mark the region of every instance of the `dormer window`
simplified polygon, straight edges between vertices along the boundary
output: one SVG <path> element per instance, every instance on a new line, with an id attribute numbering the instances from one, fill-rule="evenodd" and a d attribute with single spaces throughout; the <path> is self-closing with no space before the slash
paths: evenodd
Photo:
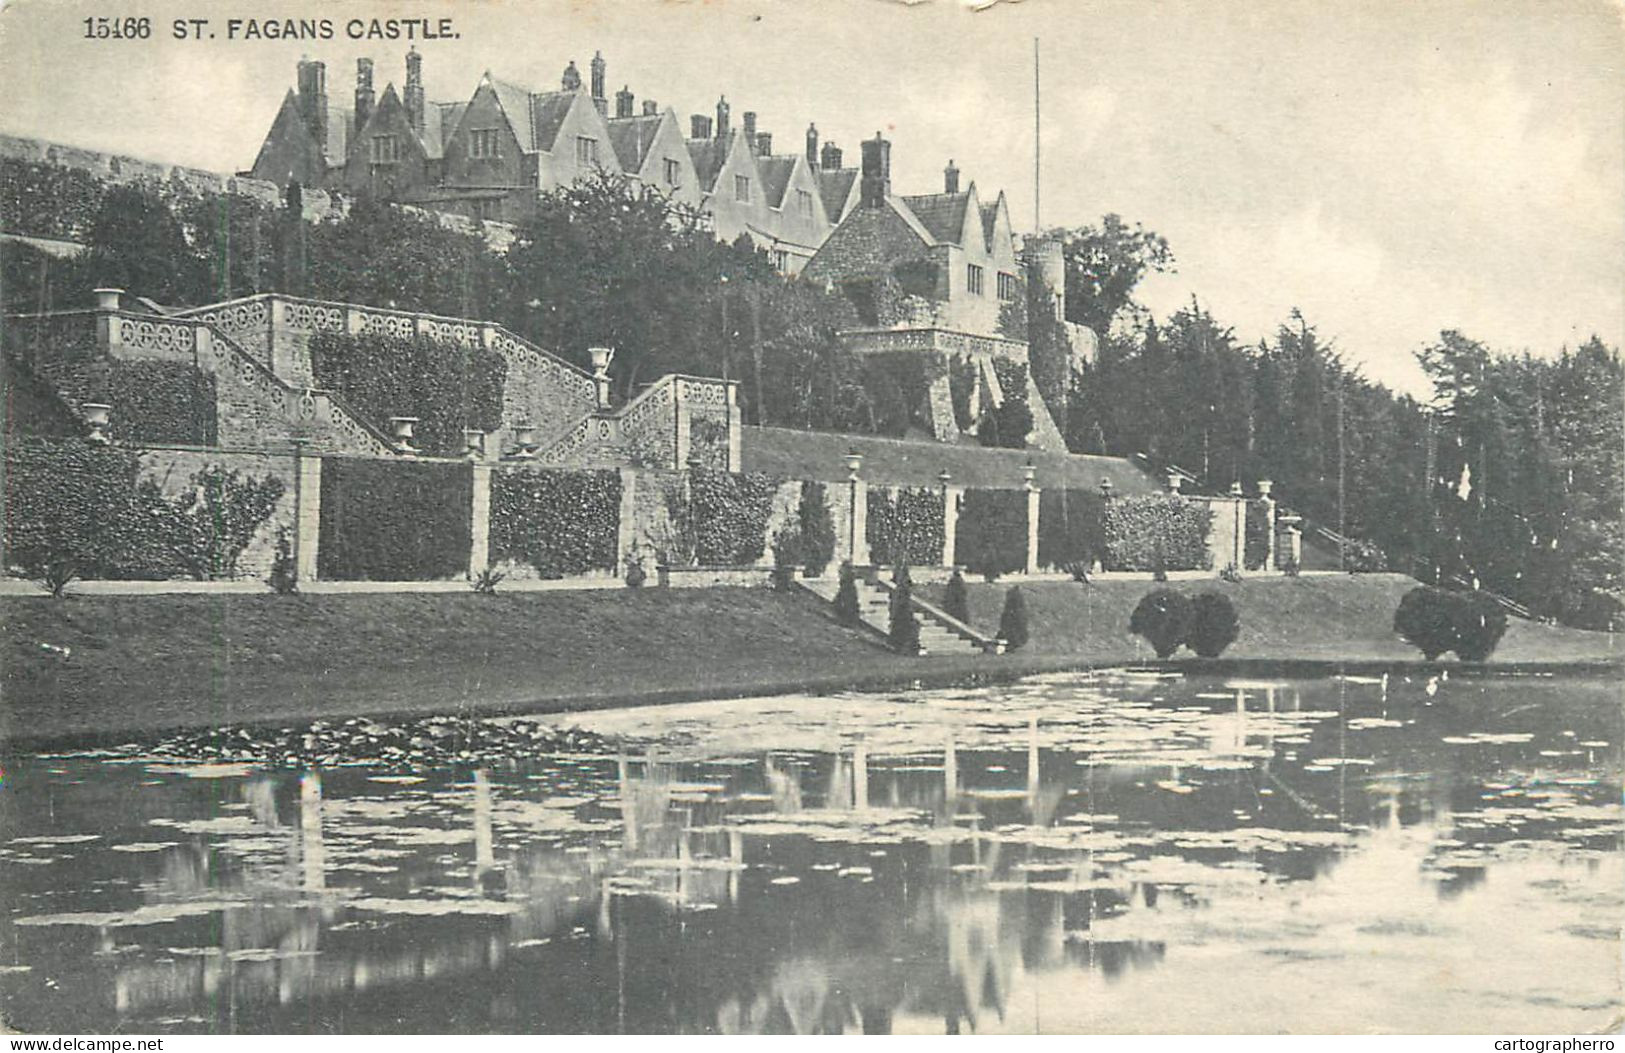
<path id="1" fill-rule="evenodd" d="M 499 138 L 497 129 L 474 129 L 470 134 L 469 157 L 477 159 L 497 158 Z"/>
<path id="2" fill-rule="evenodd" d="M 679 161 L 667 157 L 663 162 L 663 173 L 664 181 L 667 186 L 674 187 L 679 183 L 680 171 Z"/>
<path id="3" fill-rule="evenodd" d="M 750 180 L 748 176 L 736 175 L 734 180 L 735 194 L 736 201 L 743 202 L 748 202 L 750 199 Z"/>
<path id="4" fill-rule="evenodd" d="M 399 138 L 394 135 L 376 135 L 370 139 L 370 159 L 372 164 L 397 164 L 401 159 Z"/>
<path id="5" fill-rule="evenodd" d="M 578 165 L 586 167 L 598 165 L 598 140 L 589 137 L 579 136 L 576 139 L 576 158 Z"/>

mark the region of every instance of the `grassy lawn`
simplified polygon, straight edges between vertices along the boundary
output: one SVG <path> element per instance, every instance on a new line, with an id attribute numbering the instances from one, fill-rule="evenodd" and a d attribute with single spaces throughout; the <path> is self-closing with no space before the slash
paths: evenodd
<path id="1" fill-rule="evenodd" d="M 1241 619 L 1240 635 L 1223 657 L 1249 659 L 1351 661 L 1411 661 L 1421 657 L 1391 630 L 1393 614 L 1403 594 L 1418 583 L 1397 573 L 1245 579 L 1237 584 L 1214 580 L 1171 583 L 1168 587 L 1187 593 L 1217 589 L 1230 597 Z M 1069 582 L 1045 582 L 1022 585 L 1029 609 L 1033 653 L 1118 661 L 1127 654 L 1152 659 L 1150 647 L 1127 631 L 1131 614 L 1139 599 L 1155 586 L 1147 582 L 1109 581 L 1085 585 Z M 1566 662 L 1625 659 L 1619 636 L 1543 625 L 1513 618 L 1491 663 Z M 996 631 L 1008 583 L 969 584 L 971 622 L 978 628 Z M 926 599 L 941 603 L 943 586 L 924 589 Z"/>
<path id="2" fill-rule="evenodd" d="M 0 599 L 4 738 L 14 741 L 131 734 L 184 726 L 305 720 L 330 716 L 557 710 L 628 703 L 841 688 L 1021 672 L 1149 658 L 1149 651 L 1126 631 L 1130 610 L 1150 585 L 1115 581 L 1086 587 L 1071 583 L 1026 584 L 1034 641 L 1014 656 L 903 658 L 887 651 L 876 637 L 839 628 L 810 596 L 759 589 L 660 590 L 475 594 L 209 595 Z M 1178 584 L 1179 588 L 1220 588 L 1232 595 L 1242 618 L 1242 635 L 1225 657 L 1346 661 L 1406 661 L 1419 657 L 1392 635 L 1388 623 L 1409 579 L 1383 575 Z M 1614 659 L 1620 655 L 1617 637 L 1514 622 L 1495 660 L 1526 662 Z M 971 585 L 972 621 L 985 629 L 995 628 L 1006 585 Z M 71 648 L 67 659 L 41 645 Z"/>

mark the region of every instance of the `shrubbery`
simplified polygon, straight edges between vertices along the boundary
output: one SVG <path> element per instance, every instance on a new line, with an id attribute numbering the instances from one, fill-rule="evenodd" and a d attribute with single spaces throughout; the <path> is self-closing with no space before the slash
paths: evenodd
<path id="1" fill-rule="evenodd" d="M 943 608 L 946 613 L 961 622 L 968 624 L 970 616 L 967 587 L 963 577 L 959 570 L 955 569 L 947 584 L 944 599 Z"/>
<path id="2" fill-rule="evenodd" d="M 1462 593 L 1429 586 L 1420 586 L 1406 593 L 1395 612 L 1393 626 L 1402 639 L 1419 649 L 1427 660 L 1432 661 L 1453 650 L 1462 661 L 1484 661 L 1493 653 L 1507 627 L 1506 613 L 1493 598 L 1481 592 Z"/>
<path id="3" fill-rule="evenodd" d="M 471 542 L 471 465 L 464 463 L 326 457 L 322 467 L 318 576 L 327 580 L 415 581 L 460 578 L 467 574 Z"/>
<path id="4" fill-rule="evenodd" d="M 111 405 L 112 431 L 118 439 L 135 443 L 166 443 L 209 446 L 217 444 L 217 424 L 215 379 L 189 362 L 141 359 L 112 361 L 106 402 Z"/>
<path id="5" fill-rule="evenodd" d="M 616 564 L 621 494 L 620 474 L 612 470 L 501 469 L 492 474 L 489 551 L 493 562 L 529 563 L 541 578 L 552 579 L 598 570 L 613 570 Z"/>
<path id="6" fill-rule="evenodd" d="M 934 566 L 941 563 L 944 543 L 944 511 L 943 494 L 938 488 L 898 488 L 894 496 L 887 488 L 871 487 L 868 491 L 866 519 L 866 536 L 873 560 L 877 565 L 900 562 Z"/>
<path id="7" fill-rule="evenodd" d="M 1212 555 L 1207 543 L 1213 513 L 1207 502 L 1189 500 L 1173 493 L 1116 498 L 1107 503 L 1101 519 L 1106 551 L 1105 568 L 1114 571 L 1155 571 L 1211 569 Z"/>
<path id="8" fill-rule="evenodd" d="M 971 489 L 965 492 L 957 525 L 954 562 L 991 579 L 1002 574 L 1025 570 L 1027 549 L 1027 492 L 1018 490 Z"/>
<path id="9" fill-rule="evenodd" d="M 1044 488 L 1040 497 L 1038 559 L 1040 566 L 1055 568 L 1079 566 L 1086 569 L 1093 560 L 1105 560 L 1105 548 L 1102 521 L 1106 501 L 1098 492 L 1085 489 Z"/>
<path id="10" fill-rule="evenodd" d="M 1007 649 L 1013 651 L 1025 646 L 1029 641 L 1029 632 L 1028 615 L 1023 592 L 1019 586 L 1013 586 L 1007 592 L 1004 606 L 1002 611 L 998 636 L 1005 641 Z"/>
<path id="11" fill-rule="evenodd" d="M 912 586 L 905 566 L 900 568 L 891 596 L 888 639 L 891 646 L 900 653 L 916 655 L 920 650 L 919 629 L 912 607 Z"/>
<path id="12" fill-rule="evenodd" d="M 861 624 L 861 612 L 856 586 L 856 576 L 853 566 L 848 560 L 841 564 L 839 575 L 839 585 L 834 601 L 834 608 L 838 622 L 844 626 L 855 628 Z"/>
<path id="13" fill-rule="evenodd" d="M 1156 589 L 1144 596 L 1131 615 L 1130 633 L 1144 637 L 1151 645 L 1160 659 L 1170 657 L 1186 640 L 1191 618 L 1191 603 L 1183 594 L 1171 589 Z"/>
<path id="14" fill-rule="evenodd" d="M 696 558 L 701 565 L 751 565 L 761 559 L 767 544 L 766 532 L 778 481 L 763 474 L 741 474 L 705 469 L 691 471 L 689 489 Z"/>
<path id="15" fill-rule="evenodd" d="M 1184 642 L 1198 655 L 1207 658 L 1217 658 L 1239 635 L 1239 618 L 1229 598 L 1220 592 L 1206 591 L 1195 596 L 1191 603 L 1190 618 Z"/>
<path id="16" fill-rule="evenodd" d="M 799 534 L 801 543 L 801 560 L 809 577 L 820 577 L 834 556 L 836 541 L 834 523 L 828 507 L 824 483 L 808 481 L 802 484 L 798 513 Z"/>

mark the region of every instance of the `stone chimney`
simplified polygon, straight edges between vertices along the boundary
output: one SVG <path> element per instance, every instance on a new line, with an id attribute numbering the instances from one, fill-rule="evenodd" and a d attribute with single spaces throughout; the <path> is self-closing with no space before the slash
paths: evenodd
<path id="1" fill-rule="evenodd" d="M 729 118 L 731 109 L 724 96 L 719 98 L 716 108 L 715 137 L 719 139 L 726 139 L 730 131 L 730 122 Z"/>
<path id="2" fill-rule="evenodd" d="M 615 97 L 616 105 L 616 117 L 632 117 L 634 113 L 634 94 L 629 90 L 629 86 L 624 86 L 621 90 L 617 92 Z"/>
<path id="3" fill-rule="evenodd" d="M 607 108 L 606 82 L 607 64 L 602 55 L 601 51 L 596 51 L 590 63 L 591 91 L 591 96 L 598 105 L 601 114 L 606 112 Z"/>
<path id="4" fill-rule="evenodd" d="M 951 158 L 944 170 L 944 192 L 948 194 L 957 194 L 959 190 L 959 182 L 960 170 Z"/>
<path id="5" fill-rule="evenodd" d="M 744 111 L 743 116 L 743 132 L 748 146 L 753 152 L 757 150 L 757 114 L 753 111 Z"/>
<path id="6" fill-rule="evenodd" d="M 406 76 L 403 101 L 412 128 L 420 134 L 424 131 L 425 119 L 425 96 L 422 78 L 422 56 L 414 48 L 410 49 L 406 57 Z"/>
<path id="7" fill-rule="evenodd" d="M 328 102 L 325 83 L 325 63 L 301 58 L 297 68 L 297 101 L 300 112 L 315 138 L 324 151 L 327 140 L 328 112 Z"/>
<path id="8" fill-rule="evenodd" d="M 761 132 L 756 135 L 757 154 L 764 157 L 771 156 L 772 152 L 772 133 Z"/>
<path id="9" fill-rule="evenodd" d="M 691 115 L 691 139 L 706 140 L 712 138 L 712 118 L 702 115 Z"/>
<path id="10" fill-rule="evenodd" d="M 805 154 L 808 166 L 815 169 L 819 167 L 819 136 L 815 123 L 809 123 L 806 133 L 806 139 Z"/>
<path id="11" fill-rule="evenodd" d="M 642 103 L 642 116 L 657 116 L 659 112 L 657 101 L 650 99 L 645 99 Z"/>
<path id="12" fill-rule="evenodd" d="M 877 131 L 875 138 L 862 142 L 862 160 L 860 202 L 863 208 L 880 208 L 890 194 L 889 167 L 890 143 Z"/>
<path id="13" fill-rule="evenodd" d="M 580 74 L 575 62 L 571 59 L 561 77 L 561 89 L 565 91 L 579 91 L 582 86 Z"/>
<path id="14" fill-rule="evenodd" d="M 843 152 L 834 141 L 827 141 L 821 146 L 820 157 L 821 162 L 819 167 L 825 170 L 839 170 L 842 166 Z"/>
<path id="15" fill-rule="evenodd" d="M 358 133 L 365 124 L 375 106 L 375 95 L 373 85 L 374 62 L 369 58 L 359 58 L 357 62 L 354 104 L 355 120 L 355 128 Z"/>

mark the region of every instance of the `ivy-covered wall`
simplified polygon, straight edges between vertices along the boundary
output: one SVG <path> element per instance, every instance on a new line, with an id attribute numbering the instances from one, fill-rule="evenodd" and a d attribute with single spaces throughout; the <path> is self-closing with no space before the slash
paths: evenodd
<path id="1" fill-rule="evenodd" d="M 419 336 L 357 335 L 323 332 L 312 335 L 309 344 L 313 374 L 318 385 L 335 391 L 380 430 L 388 434 L 390 416 L 419 417 L 414 436 L 417 448 L 427 455 L 458 456 L 465 450 L 464 429 L 496 430 L 502 425 L 503 393 L 508 364 L 503 356 L 485 348 L 438 341 Z"/>
<path id="2" fill-rule="evenodd" d="M 492 474 L 489 547 L 491 563 L 511 576 L 550 579 L 616 569 L 618 535 L 622 488 L 618 471 L 521 468 L 501 468 Z"/>
<path id="3" fill-rule="evenodd" d="M 1208 541 L 1214 515 L 1207 502 L 1190 500 L 1172 493 L 1117 498 L 1107 503 L 1101 519 L 1106 551 L 1104 569 L 1112 571 L 1201 570 L 1213 569 L 1213 556 Z"/>
<path id="4" fill-rule="evenodd" d="M 1023 490 L 969 489 L 964 493 L 956 526 L 954 562 L 978 574 L 1005 574 L 1025 570 L 1027 550 L 1027 492 Z"/>
<path id="5" fill-rule="evenodd" d="M 5 573 L 35 579 L 51 564 L 70 566 L 74 575 L 86 579 L 135 580 L 193 579 L 216 580 L 261 576 L 268 567 L 267 553 L 279 527 L 291 523 L 291 458 L 206 451 L 139 451 L 115 445 L 101 446 L 74 439 L 12 438 L 5 444 L 4 463 L 6 499 L 3 538 Z"/>
<path id="6" fill-rule="evenodd" d="M 327 457 L 322 464 L 318 576 L 326 580 L 418 581 L 456 578 L 466 574 L 471 547 L 471 511 L 472 469 L 469 463 Z"/>
<path id="7" fill-rule="evenodd" d="M 866 534 L 873 564 L 887 566 L 903 563 L 924 566 L 941 565 L 944 544 L 944 508 L 942 491 L 934 487 L 888 488 L 870 487 L 868 491 L 866 515 Z"/>
<path id="8" fill-rule="evenodd" d="M 1038 561 L 1041 568 L 1058 569 L 1080 564 L 1086 567 L 1098 559 L 1104 564 L 1107 555 L 1102 523 L 1105 500 L 1099 492 L 1085 489 L 1046 488 L 1040 494 Z"/>
<path id="9" fill-rule="evenodd" d="M 107 402 L 111 405 L 112 436 L 133 443 L 169 443 L 210 446 L 218 444 L 216 384 L 214 377 L 198 369 L 193 363 L 155 359 L 136 359 L 111 361 Z"/>
<path id="10" fill-rule="evenodd" d="M 759 473 L 741 474 L 700 469 L 690 472 L 689 496 L 696 561 L 702 565 L 744 565 L 756 563 L 764 558 L 767 546 L 767 530 L 780 480 Z"/>
<path id="11" fill-rule="evenodd" d="M 1251 499 L 1246 503 L 1245 536 L 1245 570 L 1261 570 L 1268 561 L 1270 524 L 1268 513 L 1268 503 L 1261 499 Z"/>

